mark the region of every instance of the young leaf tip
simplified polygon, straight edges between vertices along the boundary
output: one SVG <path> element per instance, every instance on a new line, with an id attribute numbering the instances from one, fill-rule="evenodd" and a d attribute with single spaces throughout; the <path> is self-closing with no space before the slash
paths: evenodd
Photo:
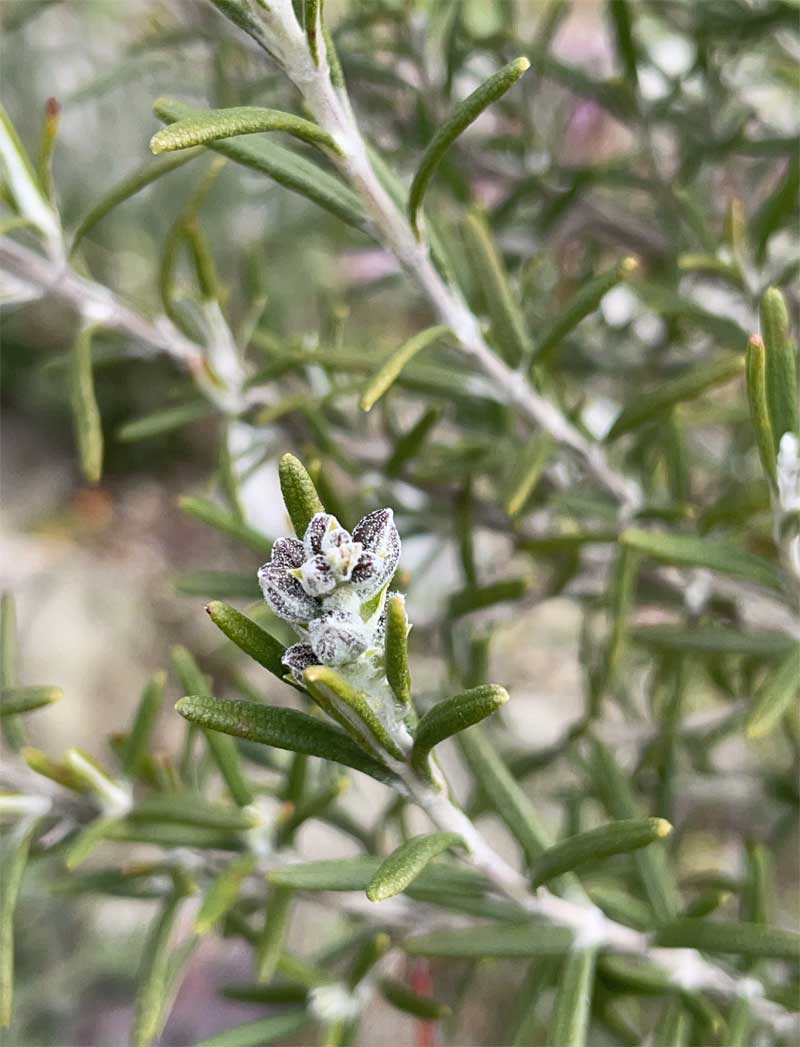
<path id="1" fill-rule="evenodd" d="M 524 74 L 530 67 L 530 62 L 526 56 L 521 56 L 512 62 L 513 69 L 517 69 L 520 75 Z"/>
<path id="2" fill-rule="evenodd" d="M 672 825 L 668 820 L 661 818 L 653 818 L 653 828 L 656 834 L 660 838 L 665 838 L 671 834 L 673 829 Z"/>

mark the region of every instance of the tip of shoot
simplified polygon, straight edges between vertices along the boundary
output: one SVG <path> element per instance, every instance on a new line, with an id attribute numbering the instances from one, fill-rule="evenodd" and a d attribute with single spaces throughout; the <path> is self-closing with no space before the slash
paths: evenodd
<path id="1" fill-rule="evenodd" d="M 666 838 L 672 831 L 673 827 L 671 823 L 665 819 L 661 818 L 656 818 L 654 821 L 654 829 L 658 838 Z"/>
<path id="2" fill-rule="evenodd" d="M 512 63 L 515 68 L 522 74 L 530 68 L 530 62 L 525 56 L 520 56 Z"/>

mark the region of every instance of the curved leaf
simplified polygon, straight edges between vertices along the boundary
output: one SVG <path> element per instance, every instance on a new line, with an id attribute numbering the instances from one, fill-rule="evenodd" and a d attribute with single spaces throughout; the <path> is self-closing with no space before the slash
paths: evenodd
<path id="1" fill-rule="evenodd" d="M 150 140 L 150 149 L 155 154 L 189 148 L 199 145 L 206 145 L 218 140 L 257 133 L 278 131 L 287 133 L 303 141 L 317 145 L 324 145 L 339 153 L 338 148 L 330 135 L 313 122 L 283 111 L 258 107 L 234 107 L 192 113 L 158 131 Z"/>
<path id="2" fill-rule="evenodd" d="M 367 896 L 371 902 L 380 902 L 405 890 L 417 877 L 431 860 L 450 847 L 463 846 L 463 840 L 457 833 L 445 832 L 438 832 L 430 834 L 412 837 L 385 859 L 373 877 L 366 891 Z"/>

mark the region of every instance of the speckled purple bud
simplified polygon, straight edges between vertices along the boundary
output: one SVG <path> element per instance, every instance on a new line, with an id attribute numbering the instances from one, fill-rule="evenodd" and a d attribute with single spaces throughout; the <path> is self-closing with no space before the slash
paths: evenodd
<path id="1" fill-rule="evenodd" d="M 317 513 L 312 518 L 307 527 L 303 540 L 306 557 L 311 557 L 322 552 L 322 541 L 329 530 L 341 529 L 338 520 L 333 515 L 326 513 Z"/>
<path id="2" fill-rule="evenodd" d="M 286 543 L 294 541 L 290 539 L 278 539 L 273 549 L 273 558 L 259 569 L 258 580 L 265 599 L 276 615 L 291 623 L 307 623 L 321 612 L 320 602 L 304 591 L 299 580 L 290 573 L 291 568 L 284 558 L 293 551 L 287 549 Z M 298 541 L 300 548 L 302 553 L 302 545 Z"/>
<path id="3" fill-rule="evenodd" d="M 326 557 L 321 554 L 317 554 L 304 562 L 301 566 L 292 570 L 292 575 L 298 579 L 305 592 L 314 597 L 321 597 L 333 591 L 337 585 L 337 580 Z"/>
<path id="4" fill-rule="evenodd" d="M 271 563 L 276 564 L 282 564 L 288 567 L 299 567 L 305 560 L 305 552 L 303 544 L 300 540 L 292 538 L 283 537 L 277 539 L 273 544 L 271 556 Z"/>
<path id="5" fill-rule="evenodd" d="M 319 663 L 332 666 L 340 666 L 353 661 L 369 647 L 371 637 L 363 622 L 340 610 L 331 610 L 309 623 L 309 632 L 310 644 Z"/>
<path id="6" fill-rule="evenodd" d="M 393 519 L 393 511 L 388 508 L 372 512 L 363 518 L 353 530 L 353 540 L 362 544 L 364 549 L 350 579 L 359 596 L 366 598 L 376 594 L 391 578 L 398 564 L 401 548 L 400 538 Z"/>
<path id="7" fill-rule="evenodd" d="M 288 647 L 282 657 L 282 662 L 290 671 L 297 682 L 303 683 L 303 671 L 311 665 L 320 664 L 310 644 L 301 642 Z"/>

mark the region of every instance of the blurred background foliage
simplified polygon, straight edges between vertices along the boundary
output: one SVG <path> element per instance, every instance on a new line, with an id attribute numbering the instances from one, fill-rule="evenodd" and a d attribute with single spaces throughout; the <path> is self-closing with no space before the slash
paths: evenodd
<path id="1" fill-rule="evenodd" d="M 349 526 L 376 504 L 394 504 L 403 538 L 416 682 L 430 695 L 481 651 L 474 638 L 492 631 L 489 674 L 514 694 L 504 737 L 507 753 L 527 757 L 537 803 L 567 833 L 590 823 L 569 759 L 555 771 L 545 754 L 570 754 L 565 738 L 589 706 L 610 693 L 609 732 L 646 795 L 659 795 L 664 769 L 641 744 L 652 712 L 642 694 L 664 698 L 645 652 L 669 642 L 655 632 L 630 654 L 630 670 L 599 686 L 609 548 L 579 536 L 614 530 L 614 508 L 592 485 L 535 443 L 467 361 L 445 342 L 427 347 L 369 416 L 357 411 L 358 396 L 383 357 L 431 321 L 428 307 L 392 259 L 360 232 L 250 169 L 215 165 L 203 152 L 111 211 L 84 238 L 76 265 L 149 316 L 169 304 L 190 328 L 199 290 L 188 251 L 164 278 L 177 220 L 205 185 L 196 217 L 214 261 L 222 311 L 272 400 L 232 421 L 205 407 L 194 382 L 168 358 L 101 331 L 93 340 L 95 389 L 106 440 L 102 483 L 85 483 L 74 448 L 65 352 L 78 334 L 75 312 L 51 300 L 11 305 L 3 322 L 4 587 L 17 591 L 24 677 L 55 679 L 68 697 L 31 723 L 32 742 L 52 752 L 75 742 L 106 758 L 105 734 L 127 722 L 143 684 L 176 642 L 187 643 L 226 687 L 247 689 L 240 665 L 209 631 L 201 605 L 210 596 L 250 599 L 260 555 L 201 525 L 178 496 L 212 497 L 266 536 L 286 533 L 274 462 L 288 448 L 317 465 L 328 504 Z M 362 128 L 406 184 L 428 140 L 457 100 L 518 53 L 529 56 L 532 70 L 447 155 L 427 196 L 426 211 L 444 233 L 456 279 L 493 338 L 491 302 L 474 261 L 475 228 L 490 227 L 539 359 L 543 387 L 579 429 L 602 441 L 622 407 L 698 366 L 742 355 L 767 286 L 782 288 L 796 331 L 800 98 L 798 6 L 789 0 L 650 0 L 326 2 L 325 10 Z M 202 3 L 7 0 L 3 7 L 2 100 L 30 155 L 37 156 L 46 98 L 57 97 L 62 110 L 53 168 L 55 199 L 68 233 L 114 184 L 148 160 L 155 97 L 169 95 L 202 106 L 260 105 L 300 112 L 292 85 L 210 6 Z M 148 903 L 89 894 L 64 905 L 70 884 L 45 861 L 27 878 L 19 908 L 17 1017 L 8 1044 L 112 1044 L 125 1038 Z M 759 466 L 740 378 L 654 411 L 609 445 L 620 468 L 641 477 L 651 522 L 735 539 L 753 553 L 775 558 L 768 489 Z M 695 735 L 682 751 L 673 813 L 681 827 L 678 866 L 684 881 L 704 889 L 707 869 L 734 870 L 725 903 L 737 912 L 744 881 L 742 840 L 756 838 L 774 850 L 773 910 L 796 922 L 797 719 L 756 748 L 728 732 Z M 191 967 L 161 1042 L 191 1044 L 252 1015 L 246 1006 L 218 998 L 219 985 L 246 977 L 242 945 L 208 941 Z M 463 1003 L 449 1043 L 499 1044 L 512 989 L 501 964 L 460 962 L 437 970 L 437 996 Z M 691 663 L 691 710 L 716 715 L 752 691 L 764 665 L 735 647 Z M 636 627 L 675 625 L 747 631 L 731 594 L 715 592 L 706 619 L 643 570 Z M 374 1012 L 366 1043 L 414 1043 L 414 1022 L 396 1032 L 385 1009 Z M 231 446 L 247 451 L 238 509 L 227 482 Z M 316 827 L 303 848 L 311 857 L 334 855 L 330 831 Z M 299 948 L 319 935 L 317 909 L 292 928 Z M 183 405 L 194 420 L 170 427 L 159 412 Z M 164 746 L 178 738 L 176 717 L 164 715 Z M 624 1042 L 608 1020 L 597 1042 Z M 484 598 L 474 592 L 497 581 L 502 587 Z M 353 810 L 372 794 L 357 785 Z M 514 845 L 496 828 L 500 848 Z"/>

